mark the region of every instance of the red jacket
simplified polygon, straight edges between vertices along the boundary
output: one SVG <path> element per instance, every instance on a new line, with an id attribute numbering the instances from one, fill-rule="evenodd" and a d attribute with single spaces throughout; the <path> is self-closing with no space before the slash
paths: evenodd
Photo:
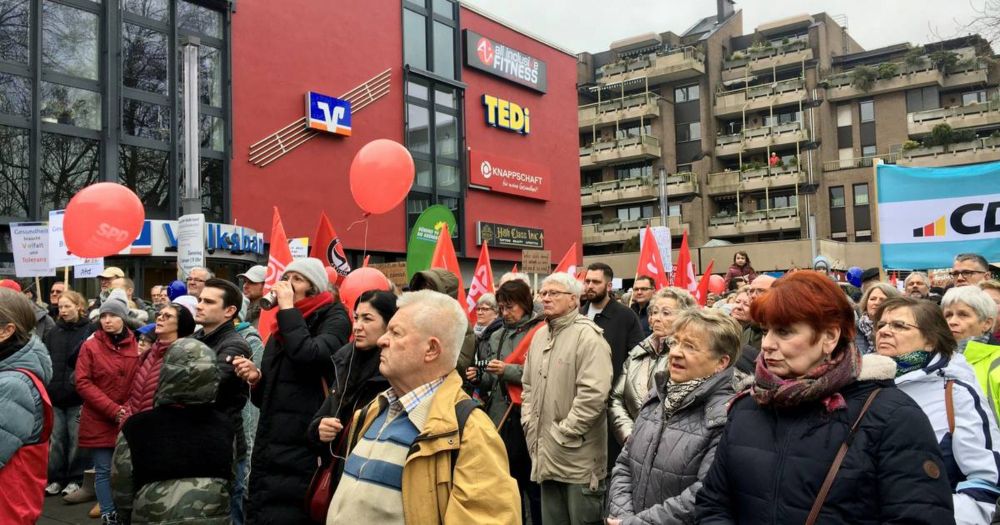
<path id="1" fill-rule="evenodd" d="M 128 398 L 129 391 L 139 360 L 137 342 L 133 334 L 126 328 L 126 336 L 116 345 L 108 334 L 102 330 L 98 330 L 81 345 L 76 372 L 76 389 L 84 401 L 81 415 L 79 433 L 79 446 L 86 448 L 110 448 L 115 446 L 118 429 L 115 417 Z"/>
<path id="2" fill-rule="evenodd" d="M 170 347 L 172 343 L 165 343 L 158 341 L 153 343 L 152 347 L 140 356 L 136 371 L 130 386 L 128 398 L 125 403 L 126 414 L 120 424 L 119 429 L 123 426 L 126 420 L 131 416 L 153 408 L 154 398 L 159 382 L 160 372 L 166 352 Z"/>

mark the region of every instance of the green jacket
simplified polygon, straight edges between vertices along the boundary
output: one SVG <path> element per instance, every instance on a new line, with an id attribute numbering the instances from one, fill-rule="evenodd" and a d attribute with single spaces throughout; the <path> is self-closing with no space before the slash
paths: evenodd
<path id="1" fill-rule="evenodd" d="M 987 396 L 995 416 L 1000 420 L 1000 379 L 1000 346 L 992 345 L 970 339 L 966 344 L 963 354 L 968 362 L 973 368 L 980 387 Z"/>

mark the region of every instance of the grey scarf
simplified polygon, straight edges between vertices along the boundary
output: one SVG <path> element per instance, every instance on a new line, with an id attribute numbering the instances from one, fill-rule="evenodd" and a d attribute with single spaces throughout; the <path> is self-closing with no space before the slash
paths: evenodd
<path id="1" fill-rule="evenodd" d="M 680 408 L 684 400 L 695 390 L 712 376 L 690 380 L 682 383 L 677 383 L 672 380 L 667 381 L 667 392 L 663 401 L 664 409 L 664 417 L 668 419 Z"/>

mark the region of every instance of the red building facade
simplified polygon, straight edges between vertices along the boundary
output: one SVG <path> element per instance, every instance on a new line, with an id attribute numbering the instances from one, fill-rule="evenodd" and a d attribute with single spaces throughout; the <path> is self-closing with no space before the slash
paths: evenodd
<path id="1" fill-rule="evenodd" d="M 480 222 L 541 230 L 543 247 L 557 259 L 581 237 L 575 57 L 469 7 L 444 0 L 348 0 L 331 4 L 306 0 L 283 0 L 279 9 L 274 3 L 246 2 L 232 16 L 232 72 L 233 142 L 230 183 L 232 221 L 269 233 L 273 206 L 279 207 L 288 237 L 311 236 L 321 211 L 326 211 L 354 260 L 366 245 L 374 261 L 402 259 L 413 218 L 429 204 L 444 204 L 456 210 L 460 232 L 459 258 L 474 259 L 479 251 L 477 228 Z M 365 144 L 382 137 L 408 145 L 417 163 L 417 179 L 409 199 L 389 213 L 370 217 L 366 237 L 364 225 L 346 229 L 364 215 L 351 198 L 348 171 L 354 155 Z M 351 136 L 304 133 L 305 94 L 310 91 L 352 100 Z M 520 249 L 491 247 L 493 261 L 519 261 Z"/>

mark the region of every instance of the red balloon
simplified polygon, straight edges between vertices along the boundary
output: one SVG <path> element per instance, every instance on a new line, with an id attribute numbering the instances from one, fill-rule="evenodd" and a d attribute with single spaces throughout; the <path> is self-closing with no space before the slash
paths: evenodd
<path id="1" fill-rule="evenodd" d="M 387 291 L 391 288 L 389 282 L 384 274 L 375 268 L 363 267 L 354 270 L 344 278 L 340 287 L 340 295 L 345 305 L 351 310 L 353 310 L 357 298 L 363 293 L 370 290 L 383 290 Z"/>
<path id="2" fill-rule="evenodd" d="M 413 183 L 415 171 L 413 159 L 407 149 L 397 142 L 386 139 L 377 139 L 363 146 L 354 157 L 350 169 L 350 188 L 355 201 L 361 209 L 371 214 L 379 214 L 388 212 L 400 204 L 409 192 Z"/>
<path id="3" fill-rule="evenodd" d="M 102 257 L 116 254 L 131 244 L 139 234 L 143 226 L 145 218 L 143 205 L 133 191 L 123 185 L 107 182 L 102 182 L 85 187 L 74 196 L 67 205 L 64 220 L 64 233 L 66 245 L 69 251 L 75 255 L 88 258 Z"/>
<path id="4" fill-rule="evenodd" d="M 330 283 L 339 287 L 343 279 L 343 278 L 336 269 L 331 266 L 326 266 L 325 269 L 327 274 L 328 280 Z"/>
<path id="5" fill-rule="evenodd" d="M 709 276 L 708 288 L 710 292 L 716 295 L 722 295 L 725 291 L 726 286 L 725 284 L 725 280 L 722 276 L 715 274 Z"/>

